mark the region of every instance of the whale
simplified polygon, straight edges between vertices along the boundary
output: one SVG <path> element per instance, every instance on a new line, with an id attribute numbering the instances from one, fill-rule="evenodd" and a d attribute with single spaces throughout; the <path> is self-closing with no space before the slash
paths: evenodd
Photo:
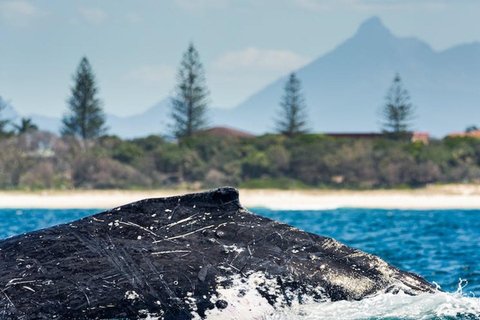
<path id="1" fill-rule="evenodd" d="M 413 295 L 438 292 L 437 288 L 419 275 L 400 270 L 378 257 L 347 246 L 334 239 L 303 231 L 289 225 L 254 214 L 241 205 L 238 191 L 230 186 L 203 192 L 171 197 L 141 200 L 68 223 L 8 238 L 0 242 L 0 319 L 266 319 L 281 310 L 307 304 L 344 300 L 359 300 L 384 293 L 402 293 Z"/>

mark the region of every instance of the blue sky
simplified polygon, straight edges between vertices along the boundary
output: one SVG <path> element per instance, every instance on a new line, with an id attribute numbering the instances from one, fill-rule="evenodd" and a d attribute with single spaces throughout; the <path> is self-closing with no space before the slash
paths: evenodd
<path id="1" fill-rule="evenodd" d="M 353 34 L 362 22 L 372 16 L 378 16 L 393 33 L 399 36 L 415 36 L 427 42 L 436 50 L 442 50 L 461 43 L 480 41 L 480 0 L 202 0 L 104 0 L 100 1 L 78 0 L 0 0 L 0 96 L 9 101 L 23 115 L 38 113 L 57 117 L 66 111 L 66 101 L 70 93 L 71 78 L 82 56 L 86 54 L 95 70 L 105 110 L 109 113 L 124 116 L 140 113 L 172 93 L 175 83 L 175 74 L 182 55 L 191 40 L 199 51 L 206 70 L 207 83 L 210 89 L 212 106 L 225 108 L 233 107 L 267 84 L 331 50 Z"/>

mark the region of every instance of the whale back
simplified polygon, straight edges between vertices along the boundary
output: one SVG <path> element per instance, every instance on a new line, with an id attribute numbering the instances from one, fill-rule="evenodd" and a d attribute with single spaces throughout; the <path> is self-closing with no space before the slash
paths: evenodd
<path id="1" fill-rule="evenodd" d="M 435 292 L 435 288 L 420 276 L 399 270 L 377 257 L 346 246 L 333 239 L 309 233 L 290 226 L 252 213 L 241 206 L 236 189 L 225 187 L 206 192 L 174 197 L 142 200 L 69 223 L 13 237 L 0 242 L 0 318 L 5 319 L 137 319 L 149 316 L 167 319 L 229 318 L 250 319 L 301 303 L 344 300 L 356 300 L 382 292 L 405 292 L 412 295 L 424 292 Z"/>

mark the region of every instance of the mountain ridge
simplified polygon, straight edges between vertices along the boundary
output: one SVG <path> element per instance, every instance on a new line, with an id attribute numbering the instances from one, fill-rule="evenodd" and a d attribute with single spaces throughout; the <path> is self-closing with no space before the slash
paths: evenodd
<path id="1" fill-rule="evenodd" d="M 378 113 L 384 101 L 384 96 L 396 73 L 400 74 L 417 110 L 414 130 L 425 131 L 439 137 L 453 131 L 460 131 L 480 117 L 480 42 L 463 43 L 437 52 L 427 43 L 415 37 L 399 37 L 386 28 L 378 17 L 372 17 L 361 24 L 355 33 L 331 51 L 295 71 L 302 83 L 309 113 L 310 129 L 314 132 L 369 132 L 381 130 Z M 274 120 L 278 110 L 286 75 L 265 86 L 233 108 L 229 109 L 211 109 L 211 125 L 221 125 L 238 128 L 253 133 L 260 134 L 274 131 Z M 107 122 L 111 134 L 116 134 L 123 138 L 141 137 L 150 134 L 164 134 L 168 132 L 169 112 L 169 98 L 167 97 L 144 112 L 128 117 L 119 117 L 109 114 Z M 33 121 L 38 123 L 40 128 L 52 130 L 54 118 L 33 115 Z"/>
<path id="2" fill-rule="evenodd" d="M 437 136 L 442 136 L 451 131 L 461 131 L 474 118 L 480 117 L 480 113 L 473 108 L 475 104 L 480 104 L 480 84 L 480 53 L 475 60 L 475 53 L 465 50 L 479 47 L 475 43 L 456 46 L 443 51 L 437 52 L 424 42 L 414 37 L 401 38 L 394 35 L 382 25 L 379 18 L 372 18 L 363 23 L 354 35 L 328 53 L 296 71 L 297 75 L 302 82 L 310 114 L 311 123 L 313 131 L 343 131 L 343 132 L 380 130 L 378 112 L 382 105 L 385 93 L 397 71 L 402 77 L 406 88 L 411 94 L 413 103 L 417 106 L 417 121 L 414 130 L 428 131 Z M 247 113 L 255 112 L 255 118 L 237 125 L 261 134 L 262 126 L 273 127 L 273 113 L 277 110 L 286 76 L 266 86 L 250 97 L 233 110 L 232 119 L 241 119 Z M 457 51 L 472 58 L 471 64 L 473 68 L 466 67 L 456 55 Z M 449 106 L 453 106 L 461 111 L 456 115 Z M 430 118 L 434 114 L 441 117 L 435 121 Z M 473 112 L 474 117 L 465 115 Z"/>

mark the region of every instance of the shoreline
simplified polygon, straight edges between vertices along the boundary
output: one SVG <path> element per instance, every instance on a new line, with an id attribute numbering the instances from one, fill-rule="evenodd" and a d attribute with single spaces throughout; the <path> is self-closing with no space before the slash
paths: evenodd
<path id="1" fill-rule="evenodd" d="M 403 209 L 480 209 L 480 185 L 445 185 L 413 190 L 371 190 L 363 191 L 341 190 L 299 190 L 243 189 L 239 190 L 241 204 L 248 208 L 262 207 L 277 210 L 313 210 L 332 209 L 349 207 L 358 208 Z M 128 190 L 72 190 L 67 191 L 46 191 L 34 192 L 12 191 L 0 191 L 0 209 L 25 209 L 29 208 L 62 209 L 106 209 L 116 207 L 147 198 L 155 198 L 172 196 L 201 191 L 181 190 L 146 190 L 142 191 Z"/>

